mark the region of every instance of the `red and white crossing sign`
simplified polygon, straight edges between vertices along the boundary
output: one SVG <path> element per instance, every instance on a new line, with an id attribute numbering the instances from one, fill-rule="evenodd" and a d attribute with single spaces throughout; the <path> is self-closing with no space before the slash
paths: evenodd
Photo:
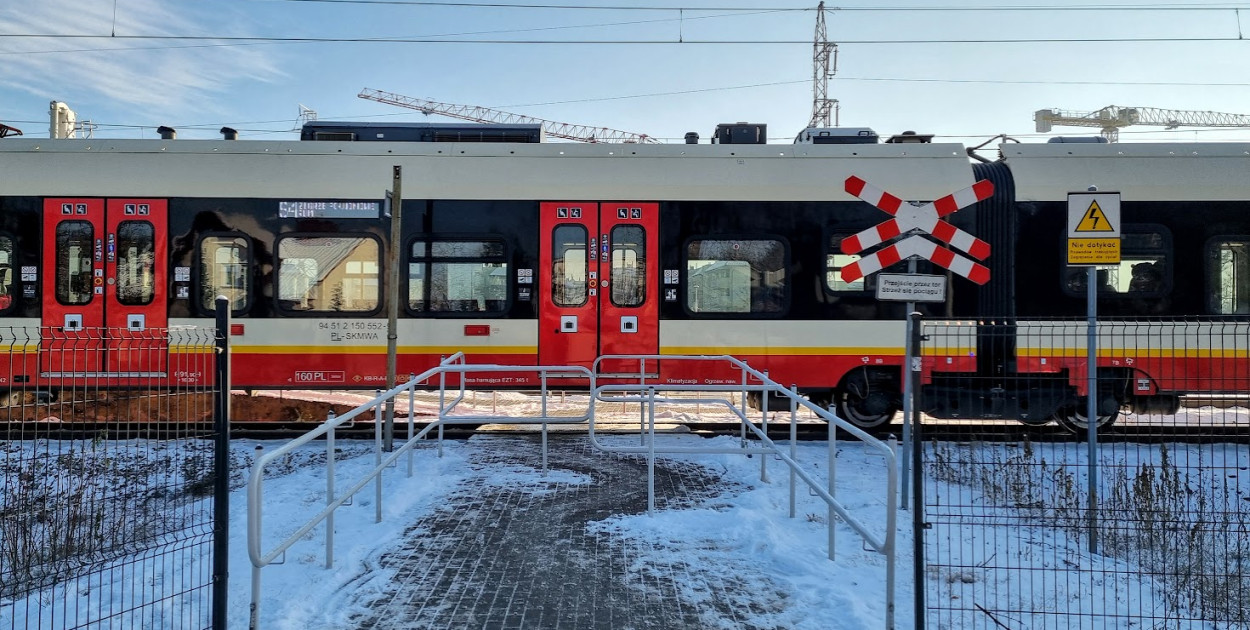
<path id="1" fill-rule="evenodd" d="M 912 230 L 918 230 L 966 252 L 978 260 L 983 260 L 990 255 L 990 245 L 941 219 L 957 210 L 992 196 L 994 188 L 990 180 L 982 180 L 969 187 L 926 204 L 916 206 L 869 184 L 859 177 L 851 176 L 844 182 L 846 191 L 895 217 L 841 241 L 841 248 L 844 254 L 856 254 Z M 989 280 L 989 268 L 916 234 L 859 259 L 841 269 L 842 280 L 850 283 L 912 256 L 924 258 L 982 285 Z"/>

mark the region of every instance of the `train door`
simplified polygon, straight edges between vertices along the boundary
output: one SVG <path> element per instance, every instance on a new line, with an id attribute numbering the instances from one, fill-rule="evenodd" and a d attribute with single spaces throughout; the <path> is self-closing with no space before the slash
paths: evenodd
<path id="1" fill-rule="evenodd" d="M 168 346 L 166 334 L 167 238 L 167 201 L 146 199 L 46 199 L 44 204 L 43 301 L 42 316 L 41 371 L 52 376 L 85 375 L 102 372 L 128 379 L 164 376 Z"/>
<path id="2" fill-rule="evenodd" d="M 658 282 L 658 203 L 541 203 L 540 227 L 542 238 L 539 279 L 540 299 L 539 362 L 544 365 L 591 365 L 600 354 L 656 354 L 658 350 L 659 289 Z M 605 371 L 621 371 L 614 366 L 607 366 Z"/>

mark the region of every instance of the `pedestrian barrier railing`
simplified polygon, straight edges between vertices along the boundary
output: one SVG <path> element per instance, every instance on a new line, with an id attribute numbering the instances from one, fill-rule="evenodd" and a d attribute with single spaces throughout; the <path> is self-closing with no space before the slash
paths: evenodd
<path id="1" fill-rule="evenodd" d="M 592 380 L 590 369 L 577 366 L 525 366 L 467 365 L 462 351 L 442 360 L 438 366 L 418 375 L 410 375 L 407 382 L 379 394 L 374 398 L 341 415 L 331 413 L 323 424 L 273 451 L 261 454 L 263 447 L 257 445 L 257 454 L 248 481 L 248 518 L 247 531 L 248 553 L 252 566 L 249 628 L 256 630 L 260 627 L 261 569 L 279 561 L 287 550 L 320 524 L 325 523 L 325 567 L 333 567 L 334 514 L 339 507 L 350 504 L 352 498 L 372 480 L 375 484 L 375 522 L 381 522 L 383 506 L 382 473 L 408 454 L 407 477 L 413 475 L 413 450 L 433 431 L 438 430 L 440 457 L 444 424 L 473 424 L 501 420 L 543 424 L 543 463 L 546 470 L 547 423 L 587 422 L 590 410 L 580 416 L 549 416 L 544 402 L 540 416 L 522 418 L 452 415 L 458 404 L 464 400 L 466 373 L 538 373 L 542 387 L 541 395 L 546 401 L 548 382 L 571 378 Z M 263 491 L 264 471 L 267 466 L 301 446 L 322 437 L 326 444 L 326 506 L 287 537 L 266 551 L 262 550 Z M 344 491 L 335 487 L 335 430 L 370 412 L 374 413 L 375 467 Z M 403 394 L 408 395 L 407 438 L 388 452 L 383 448 L 384 405 Z M 415 391 L 438 377 L 440 406 L 437 420 L 414 432 Z M 459 375 L 460 387 L 448 401 L 447 374 Z"/>
<path id="2" fill-rule="evenodd" d="M 613 446 L 602 443 L 595 435 L 595 407 L 592 403 L 588 430 L 591 441 L 600 450 L 613 453 L 646 454 L 648 474 L 648 513 L 654 510 L 654 468 L 656 454 L 724 454 L 761 455 L 761 480 L 767 482 L 767 456 L 775 456 L 790 468 L 789 517 L 795 518 L 796 478 L 801 480 L 828 505 L 828 558 L 834 560 L 836 516 L 848 525 L 871 548 L 885 557 L 886 628 L 892 630 L 895 606 L 896 523 L 898 472 L 893 441 L 885 443 L 799 395 L 795 387 L 787 388 L 733 356 L 673 355 L 604 355 L 594 362 L 593 370 L 598 377 L 603 361 L 637 361 L 639 366 L 636 382 L 592 386 L 593 401 L 604 402 L 638 403 L 646 408 L 640 416 L 640 432 L 643 444 L 635 447 Z M 884 530 L 879 533 L 872 531 L 836 499 L 836 429 L 843 429 L 882 455 L 886 472 Z M 722 405 L 740 419 L 741 446 L 734 449 L 664 445 L 656 442 L 656 404 L 687 404 L 691 403 Z M 804 407 L 829 425 L 828 477 L 824 486 L 808 474 L 797 460 L 797 422 L 799 407 Z M 658 367 L 648 371 L 646 363 L 662 361 L 669 364 L 681 361 L 702 362 L 728 362 L 740 375 L 740 382 L 732 384 L 688 384 L 648 383 L 646 375 L 658 373 Z M 769 396 L 788 399 L 790 414 L 789 450 L 779 447 L 768 435 Z M 747 401 L 752 393 L 758 395 L 760 414 L 758 424 L 750 419 Z M 668 392 L 694 392 L 710 395 L 696 399 L 664 396 Z M 747 439 L 748 432 L 759 440 L 759 446 L 751 446 Z M 739 394 L 739 404 L 718 394 Z"/>
<path id="3" fill-rule="evenodd" d="M 260 445 L 249 477 L 247 543 L 252 572 L 249 628 L 260 628 L 261 569 L 282 559 L 286 551 L 320 524 L 325 523 L 325 567 L 333 568 L 334 514 L 373 480 L 375 487 L 375 520 L 381 523 L 383 506 L 382 474 L 407 453 L 407 476 L 413 475 L 413 450 L 435 431 L 440 457 L 445 425 L 478 425 L 494 422 L 541 425 L 542 438 L 542 470 L 547 472 L 547 425 L 586 423 L 592 443 L 603 452 L 646 454 L 648 463 L 648 509 L 654 510 L 654 467 L 656 454 L 761 454 L 761 477 L 767 481 L 767 456 L 775 456 L 790 467 L 790 517 L 795 515 L 796 479 L 800 479 L 829 506 L 829 557 L 833 560 L 835 520 L 841 519 L 875 551 L 886 556 L 887 628 L 891 628 L 894 608 L 895 524 L 897 473 L 893 448 L 800 396 L 794 388 L 787 389 L 741 361 L 729 356 L 607 356 L 603 359 L 636 359 L 644 367 L 651 360 L 727 361 L 741 373 L 741 383 L 729 385 L 650 384 L 645 382 L 646 369 L 639 370 L 639 382 L 620 384 L 621 375 L 596 375 L 600 361 L 591 369 L 581 366 L 467 365 L 464 353 L 456 353 L 424 372 L 339 416 L 331 412 L 325 423 L 273 451 L 262 454 Z M 326 506 L 285 538 L 265 551 L 262 538 L 264 472 L 267 466 L 313 440 L 324 437 L 326 445 Z M 884 455 L 886 472 L 886 526 L 882 534 L 873 533 L 837 500 L 834 492 L 836 444 L 835 428 L 844 430 Z M 741 422 L 741 449 L 719 449 L 667 446 L 656 443 L 655 405 L 668 403 L 724 405 Z M 456 409 L 466 399 L 468 374 L 501 373 L 537 373 L 540 386 L 541 405 L 537 415 L 519 416 L 460 414 Z M 375 467 L 345 489 L 335 487 L 335 431 L 369 412 L 373 412 Z M 797 409 L 805 407 L 829 425 L 829 477 L 824 487 L 796 462 Z M 595 435 L 595 402 L 637 403 L 646 408 L 640 416 L 641 447 L 625 447 L 602 444 Z M 768 411 L 763 412 L 758 424 L 748 417 L 747 395 L 756 393 L 767 411 L 769 396 L 785 397 L 790 403 L 790 447 L 787 452 L 768 437 Z M 549 386 L 567 383 L 572 378 L 580 387 L 589 382 L 591 392 L 585 412 L 552 414 L 548 408 Z M 408 395 L 407 434 L 403 442 L 384 447 L 383 428 L 399 396 Z M 415 431 L 415 390 L 428 389 L 437 378 L 439 406 L 436 420 Z M 680 391 L 710 394 L 699 398 L 671 398 L 662 394 Z M 722 394 L 741 393 L 741 407 Z M 448 375 L 457 376 L 458 385 L 448 388 Z M 747 438 L 748 432 L 760 441 L 753 447 Z M 618 382 L 596 386 L 597 378 Z"/>

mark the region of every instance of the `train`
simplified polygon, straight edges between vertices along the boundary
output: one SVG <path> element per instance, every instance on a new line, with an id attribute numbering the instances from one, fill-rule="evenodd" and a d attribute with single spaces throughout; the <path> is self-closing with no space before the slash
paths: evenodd
<path id="1" fill-rule="evenodd" d="M 846 142 L 826 133 L 818 143 L 554 144 L 532 130 L 428 132 L 402 124 L 314 123 L 294 140 L 78 139 L 6 138 L 0 142 L 0 338 L 0 391 L 48 391 L 94 382 L 121 387 L 151 387 L 206 380 L 210 374 L 170 369 L 166 331 L 213 327 L 214 299 L 226 295 L 231 304 L 232 386 L 241 389 L 374 389 L 386 380 L 389 256 L 398 259 L 398 374 L 420 373 L 456 351 L 484 364 L 589 366 L 604 355 L 733 355 L 867 430 L 888 426 L 901 408 L 907 304 L 876 298 L 876 274 L 848 282 L 840 270 L 861 259 L 841 243 L 890 216 L 846 190 L 853 177 L 908 202 L 933 201 L 987 179 L 994 194 L 945 218 L 989 245 L 988 281 L 975 283 L 927 261 L 899 261 L 883 270 L 942 276 L 947 299 L 913 305 L 928 320 L 963 322 L 960 350 L 925 350 L 923 411 L 935 417 L 1004 418 L 1029 422 L 1083 423 L 1087 366 L 1078 352 L 1028 340 L 1040 322 L 1084 315 L 1086 268 L 1066 264 L 1068 194 L 1090 189 L 1120 192 L 1122 261 L 1099 271 L 1099 317 L 1151 319 L 1133 332 L 1151 344 L 1125 344 L 1097 360 L 1099 423 L 1112 422 L 1120 409 L 1175 411 L 1181 395 L 1230 393 L 1246 383 L 1213 375 L 1250 372 L 1246 344 L 1208 339 L 1202 357 L 1166 346 L 1161 327 L 1170 322 L 1216 323 L 1243 339 L 1250 331 L 1250 143 L 1001 142 L 994 160 L 927 136 L 901 135 L 884 142 L 862 131 Z M 654 363 L 609 362 L 604 378 L 645 376 L 650 382 L 704 384 L 738 382 L 724 367 L 662 359 Z M 473 388 L 535 388 L 531 373 L 466 380 Z M 54 355 L 72 342 L 86 356 L 70 367 Z M 130 353 L 127 343 L 156 339 L 157 352 Z M 123 330 L 85 343 L 89 330 Z M 1151 271 L 1152 284 L 1131 279 L 1139 268 Z M 391 212 L 399 213 L 399 235 L 392 234 Z"/>

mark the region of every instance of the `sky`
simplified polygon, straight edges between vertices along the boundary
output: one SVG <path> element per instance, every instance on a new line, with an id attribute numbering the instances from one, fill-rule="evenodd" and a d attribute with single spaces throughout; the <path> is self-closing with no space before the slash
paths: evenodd
<path id="1" fill-rule="evenodd" d="M 792 594 L 783 605 L 761 607 L 749 621 L 755 627 L 835 630 L 883 627 L 884 562 L 844 524 L 838 524 L 836 561 L 827 560 L 826 504 L 800 486 L 795 519 L 788 518 L 789 486 L 782 462 L 771 461 L 769 480 L 761 481 L 759 459 L 725 454 L 681 454 L 662 457 L 701 465 L 724 482 L 722 493 L 701 504 L 591 521 L 586 528 L 619 543 L 638 543 L 630 570 L 644 572 L 658 566 L 699 566 L 710 572 L 739 572 L 745 568 Z M 263 568 L 259 616 L 265 629 L 352 628 L 351 620 L 397 575 L 379 562 L 414 522 L 448 504 L 457 490 L 498 486 L 540 495 L 563 492 L 577 497 L 577 485 L 593 483 L 585 474 L 555 467 L 544 474 L 536 457 L 485 463 L 473 453 L 493 446 L 491 435 L 445 441 L 442 456 L 430 441 L 415 450 L 414 476 L 404 476 L 405 462 L 386 474 L 382 523 L 375 523 L 372 482 L 336 514 L 335 563 L 324 569 L 324 526 L 317 526 L 285 553 L 284 562 Z M 992 608 L 1029 602 L 1032 611 L 1135 616 L 1159 610 L 1167 588 L 1126 559 L 1091 556 L 1082 537 L 1041 529 L 999 507 L 1004 498 L 983 498 L 979 484 L 959 485 L 948 479 L 928 481 L 926 493 L 1016 525 L 993 528 L 993 541 L 977 539 L 991 529 L 969 528 L 968 533 L 936 526 L 929 536 L 945 540 L 941 560 L 1012 569 L 952 574 L 950 568 L 930 567 L 929 597 L 952 597 L 972 589 Z M 267 471 L 263 489 L 262 554 L 268 553 L 322 509 L 325 501 L 324 443 L 304 445 Z M 884 534 L 883 457 L 856 441 L 839 441 L 836 498 L 876 536 Z M 1250 463 L 1244 446 L 1171 446 L 1171 457 L 1185 469 L 1187 487 L 1205 489 L 1212 495 L 1190 489 L 1191 501 L 1207 500 L 1219 511 L 1233 492 L 1244 493 L 1249 480 L 1220 481 L 1223 472 Z M 77 602 L 46 604 L 37 595 L 0 608 L 0 626 L 26 627 L 39 619 L 43 629 L 73 625 L 73 615 L 99 610 L 125 610 L 125 602 L 99 601 L 103 597 L 129 597 L 122 589 L 76 589 L 72 581 L 59 586 Z M 247 628 L 252 569 L 247 553 L 247 494 L 239 483 L 230 496 L 229 628 Z M 911 521 L 908 512 L 898 512 L 897 628 L 912 627 Z M 345 489 L 375 466 L 371 442 L 345 441 L 336 460 L 336 487 Z M 1073 471 L 1075 487 L 1084 487 L 1084 444 L 1033 444 L 1036 460 Z M 1159 466 L 1159 450 L 1106 445 L 1100 453 L 1106 470 Z M 948 461 L 1000 461 L 1021 456 L 1019 445 L 948 444 Z M 116 619 L 126 627 L 158 628 L 184 614 L 185 593 L 134 619 Z M 661 435 L 660 446 L 731 449 L 740 445 L 736 436 Z M 796 460 L 817 479 L 824 481 L 827 457 L 825 442 L 799 442 Z M 142 561 L 145 578 L 177 590 L 177 578 L 159 557 Z M 285 441 L 234 440 L 234 461 L 247 462 L 259 445 L 271 453 Z M 28 451 L 17 457 L 31 459 L 31 449 L 84 449 L 83 443 L 31 441 L 10 446 Z M 697 584 L 673 583 L 676 595 L 697 608 L 708 596 Z M 958 610 L 941 613 L 949 627 L 984 626 L 984 619 L 958 619 Z M 1082 569 L 1109 562 L 1118 570 L 1096 580 L 1085 579 Z M 638 446 L 638 435 L 601 436 L 609 446 Z M 1036 628 L 1055 622 L 1052 617 L 1017 621 Z M 129 442 L 110 443 L 105 453 L 127 452 Z M 1060 557 L 1075 573 L 1069 576 L 1050 564 Z M 138 449 L 179 448 L 178 442 L 161 442 Z M 1052 491 L 1058 484 L 1039 481 L 1037 492 Z M 208 546 L 200 546 L 205 557 L 190 562 L 208 566 Z M 1215 469 L 1198 469 L 1193 462 L 1219 463 Z M 1196 621 L 1179 627 L 1208 629 Z"/>
<path id="2" fill-rule="evenodd" d="M 365 88 L 453 104 L 482 106 L 554 121 L 619 129 L 677 143 L 691 130 L 707 141 L 718 122 L 766 123 L 771 143 L 788 143 L 811 119 L 815 1 L 733 0 L 623 2 L 619 0 L 470 1 L 366 0 L 44 0 L 33 2 L 0 2 L 0 120 L 32 138 L 48 137 L 48 102 L 63 101 L 102 138 L 155 138 L 158 125 L 175 127 L 181 138 L 217 138 L 220 126 L 235 127 L 243 139 L 295 139 L 301 107 L 313 110 L 320 120 L 395 121 L 450 120 L 357 97 Z M 1241 39 L 1250 29 L 1250 6 L 1223 2 L 1090 1 L 1063 0 L 1044 10 L 1036 0 L 991 0 L 975 3 L 902 1 L 895 3 L 858 2 L 825 12 L 829 41 L 839 44 L 836 75 L 828 82 L 828 96 L 839 101 L 839 126 L 873 128 L 883 138 L 908 129 L 973 146 L 1002 133 L 1023 141 L 1039 141 L 1032 118 L 1040 108 L 1087 112 L 1111 105 L 1250 115 L 1250 43 Z M 1250 141 L 1250 129 L 1164 129 L 1137 125 L 1121 132 L 1121 141 Z M 1051 135 L 1094 135 L 1095 129 L 1059 126 Z"/>

